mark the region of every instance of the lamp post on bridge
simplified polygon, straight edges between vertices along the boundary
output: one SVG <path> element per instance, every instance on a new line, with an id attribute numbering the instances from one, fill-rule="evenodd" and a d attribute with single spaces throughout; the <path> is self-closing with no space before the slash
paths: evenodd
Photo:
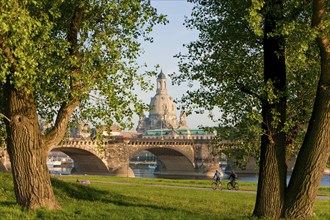
<path id="1" fill-rule="evenodd" d="M 128 160 L 127 164 L 126 167 L 127 165 L 126 172 L 126 176 L 128 179 L 129 175 L 129 169 L 130 155 L 130 149 L 128 147 L 129 140 L 124 140 L 125 145 L 128 152 L 127 153 L 128 157 L 127 161 Z"/>

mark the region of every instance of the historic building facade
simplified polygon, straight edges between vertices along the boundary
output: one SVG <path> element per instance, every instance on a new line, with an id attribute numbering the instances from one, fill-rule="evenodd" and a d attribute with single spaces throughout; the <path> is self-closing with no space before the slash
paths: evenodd
<path id="1" fill-rule="evenodd" d="M 176 106 L 172 97 L 168 93 L 166 86 L 167 86 L 167 79 L 165 74 L 161 71 L 157 78 L 157 83 L 156 96 L 152 97 L 150 103 L 151 109 L 147 118 L 145 115 L 140 116 L 139 122 L 136 130 L 142 133 L 149 130 L 162 129 L 172 129 L 172 130 L 180 128 L 183 129 L 187 129 L 186 119 L 183 111 L 181 112 L 179 120 L 177 119 L 176 110 Z"/>

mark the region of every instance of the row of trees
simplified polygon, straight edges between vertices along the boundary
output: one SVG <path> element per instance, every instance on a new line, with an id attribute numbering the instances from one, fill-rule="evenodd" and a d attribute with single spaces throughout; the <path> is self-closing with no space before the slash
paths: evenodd
<path id="1" fill-rule="evenodd" d="M 254 212 L 254 216 L 275 218 L 284 217 L 312 217 L 315 198 L 330 152 L 330 31 L 329 1 L 321 0 L 304 1 L 264 0 L 221 1 L 209 0 L 190 0 L 195 6 L 192 13 L 192 18 L 186 20 L 186 26 L 200 31 L 198 40 L 187 45 L 188 53 L 176 55 L 180 60 L 180 74 L 173 75 L 177 84 L 188 81 L 192 83 L 196 81 L 201 85 L 199 89 L 187 92 L 183 99 L 184 103 L 190 107 L 190 111 L 211 110 L 216 106 L 222 110 L 222 123 L 231 128 L 231 138 L 245 146 L 245 150 L 248 155 L 258 154 L 260 168 L 257 195 Z M 287 162 L 293 152 L 300 152 L 288 186 L 286 182 L 287 172 Z"/>

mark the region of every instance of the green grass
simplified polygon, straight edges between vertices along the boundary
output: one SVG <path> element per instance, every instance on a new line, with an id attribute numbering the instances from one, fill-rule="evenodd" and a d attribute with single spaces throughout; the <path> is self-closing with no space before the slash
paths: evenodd
<path id="1" fill-rule="evenodd" d="M 63 175 L 65 176 L 54 176 L 57 178 L 66 181 L 75 181 L 78 179 L 83 180 L 81 179 L 87 178 L 92 181 L 97 182 L 120 183 L 125 183 L 129 184 L 130 183 L 148 185 L 161 185 L 174 186 L 189 187 L 210 188 L 212 180 L 186 180 L 182 179 L 182 180 L 155 178 L 129 178 L 125 177 L 103 176 L 75 176 L 67 175 L 69 176 Z M 257 191 L 257 182 L 240 182 L 238 179 L 240 190 L 249 191 Z M 330 196 L 330 187 L 323 187 L 325 186 L 319 188 L 318 195 L 323 196 Z M 226 188 L 228 180 L 222 181 L 222 186 Z"/>
<path id="2" fill-rule="evenodd" d="M 89 177 L 81 176 L 57 176 L 55 177 L 66 181 L 75 181 L 78 179 L 82 179 L 87 178 L 92 181 L 100 182 L 123 183 L 130 183 L 148 185 L 161 185 L 174 186 L 189 187 L 210 188 L 210 186 L 213 180 L 183 180 L 185 179 L 179 180 L 173 179 L 151 178 L 129 178 L 125 177 L 103 176 L 87 176 Z M 252 182 L 239 182 L 240 188 L 240 189 L 248 191 L 256 191 L 257 187 L 257 184 Z M 225 188 L 228 182 L 229 181 L 226 180 L 222 181 L 222 186 Z"/>
<path id="3" fill-rule="evenodd" d="M 102 176 L 61 176 L 53 179 L 54 190 L 57 197 L 62 206 L 62 210 L 56 211 L 49 211 L 45 209 L 41 209 L 34 211 L 26 212 L 16 205 L 12 185 L 12 177 L 8 174 L 0 173 L 0 220 L 15 219 L 82 219 L 95 219 L 99 220 L 106 219 L 218 219 L 249 219 L 253 211 L 255 199 L 255 193 L 220 191 L 209 190 L 211 181 L 209 180 L 179 180 L 157 179 L 127 178 Z M 317 200 L 314 211 L 316 216 L 312 219 L 330 219 L 330 200 Z M 240 188 L 255 189 L 256 184 L 240 182 Z M 87 179 L 91 181 L 91 185 L 84 185 L 76 182 L 77 179 Z"/>

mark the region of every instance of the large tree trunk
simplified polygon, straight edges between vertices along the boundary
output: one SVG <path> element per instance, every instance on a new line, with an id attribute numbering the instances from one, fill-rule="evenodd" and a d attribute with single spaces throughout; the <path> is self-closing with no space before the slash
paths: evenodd
<path id="1" fill-rule="evenodd" d="M 286 137 L 282 129 L 284 125 L 286 112 L 286 98 L 285 94 L 286 88 L 286 74 L 284 52 L 285 44 L 284 39 L 278 36 L 270 36 L 269 34 L 275 31 L 279 21 L 282 17 L 282 0 L 271 0 L 266 3 L 267 13 L 265 17 L 264 39 L 263 43 L 264 47 L 264 82 L 273 84 L 273 93 L 277 96 L 276 100 L 269 100 L 267 96 L 263 102 L 262 109 L 263 122 L 262 126 L 264 133 L 261 140 L 260 165 L 259 174 L 257 195 L 255 207 L 253 215 L 260 217 L 265 217 L 278 218 L 281 214 L 284 201 L 284 196 L 286 185 L 286 181 L 287 167 L 285 161 L 285 153 Z"/>
<path id="2" fill-rule="evenodd" d="M 319 185 L 321 181 L 326 163 L 329 157 L 330 149 L 330 80 L 327 83 L 321 81 L 318 87 L 317 94 L 314 106 L 314 110 L 311 119 L 305 138 L 304 142 L 298 156 L 287 191 L 285 201 L 285 216 L 295 218 L 312 216 L 313 212 L 313 208 Z"/>
<path id="3" fill-rule="evenodd" d="M 265 134 L 262 138 L 261 149 L 261 153 L 259 174 L 257 195 L 255 207 L 253 215 L 260 217 L 270 217 L 275 218 L 279 217 L 281 212 L 284 200 L 284 194 L 286 183 L 286 167 L 284 162 L 285 158 L 283 150 L 279 149 L 283 143 L 283 138 L 279 136 L 280 137 L 273 137 L 275 143 L 270 143 L 267 136 Z"/>
<path id="4" fill-rule="evenodd" d="M 317 42 L 320 49 L 321 61 L 321 73 L 311 119 L 309 125 L 304 141 L 298 156 L 296 163 L 287 191 L 283 216 L 295 218 L 300 217 L 308 217 L 313 215 L 313 208 L 319 185 L 323 175 L 323 172 L 330 154 L 330 41 L 329 37 L 321 34 L 317 39 Z M 325 12 L 325 0 L 314 0 L 313 9 L 313 22 L 312 26 L 317 28 L 321 31 L 323 30 L 322 17 Z"/>
<path id="5" fill-rule="evenodd" d="M 16 82 L 21 83 L 25 80 L 20 81 L 20 77 L 15 75 L 23 70 L 16 65 L 15 56 L 2 40 L 0 46 L 4 54 L 11 64 L 2 93 L 4 98 L 4 107 L 7 138 L 6 143 L 11 162 L 12 171 L 14 182 L 14 187 L 16 199 L 18 204 L 27 209 L 34 209 L 44 207 L 51 209 L 59 209 L 60 206 L 54 195 L 46 162 L 48 152 L 51 147 L 59 143 L 63 139 L 67 125 L 74 110 L 79 104 L 79 96 L 81 95 L 83 87 L 79 79 L 80 70 L 78 66 L 74 66 L 71 71 L 68 72 L 68 76 L 72 76 L 67 99 L 64 100 L 58 112 L 55 123 L 51 130 L 47 134 L 42 135 L 39 128 L 38 118 L 34 94 L 33 85 L 28 82 L 24 85 L 17 86 L 19 89 L 15 88 Z M 85 10 L 79 6 L 73 15 L 68 36 L 68 40 L 71 45 L 69 51 L 73 57 L 79 58 L 78 47 L 78 34 L 83 14 Z"/>
<path id="6" fill-rule="evenodd" d="M 14 181 L 14 187 L 17 203 L 27 209 L 33 209 L 41 207 L 46 207 L 50 209 L 58 209 L 60 206 L 54 195 L 46 162 L 48 152 L 48 148 L 45 144 L 40 132 L 34 97 L 32 94 L 26 94 L 24 90 L 19 92 L 7 83 L 5 94 L 6 103 L 5 109 L 6 115 L 10 121 L 6 121 L 7 136 L 7 147 L 11 162 L 12 173 Z"/>

